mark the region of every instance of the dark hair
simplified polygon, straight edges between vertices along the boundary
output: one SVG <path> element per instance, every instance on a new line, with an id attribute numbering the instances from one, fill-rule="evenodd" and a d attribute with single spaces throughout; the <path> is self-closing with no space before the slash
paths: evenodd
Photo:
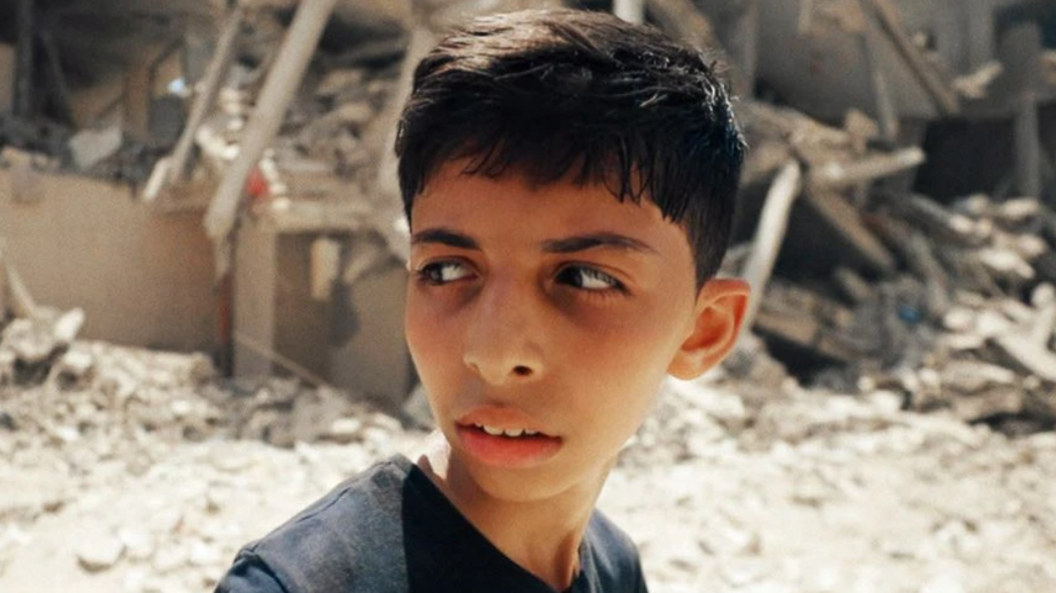
<path id="1" fill-rule="evenodd" d="M 650 198 L 667 218 L 685 227 L 695 260 L 698 287 L 717 272 L 729 238 L 735 196 L 746 145 L 735 123 L 727 91 L 702 53 L 676 43 L 652 27 L 632 25 L 606 13 L 561 9 L 533 10 L 479 18 L 451 33 L 419 63 L 414 74 L 413 90 L 401 118 L 396 145 L 401 193 L 409 222 L 414 199 L 439 167 L 450 160 L 470 158 L 466 173 L 498 176 L 512 167 L 535 183 L 555 182 L 571 173 L 575 184 L 604 183 L 619 200 Z"/>

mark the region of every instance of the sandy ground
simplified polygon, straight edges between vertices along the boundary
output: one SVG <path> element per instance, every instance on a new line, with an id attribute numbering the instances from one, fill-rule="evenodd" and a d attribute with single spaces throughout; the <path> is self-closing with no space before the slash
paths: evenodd
<path id="1" fill-rule="evenodd" d="M 1056 437 L 1052 432 L 1014 439 L 948 418 L 901 412 L 892 393 L 856 398 L 784 389 L 770 401 L 743 396 L 734 382 L 673 385 L 662 397 L 655 414 L 627 448 L 599 503 L 639 544 L 651 589 L 660 592 L 866 592 L 949 593 L 1056 592 Z M 41 384 L 0 389 L 0 591 L 7 593 L 70 592 L 209 592 L 241 544 L 262 535 L 351 474 L 387 455 L 412 450 L 425 436 L 362 408 L 341 409 L 344 436 L 333 426 L 313 441 L 275 447 L 275 431 L 248 431 L 254 416 L 245 416 L 237 431 L 215 417 L 232 411 L 211 403 L 225 394 L 200 375 L 201 360 L 95 346 L 95 375 L 72 385 L 53 375 Z M 115 413 L 113 399 L 124 391 L 129 402 L 138 398 L 179 413 L 152 419 L 147 431 L 140 413 Z M 126 388 L 113 388 L 114 361 L 138 360 L 122 365 Z"/>

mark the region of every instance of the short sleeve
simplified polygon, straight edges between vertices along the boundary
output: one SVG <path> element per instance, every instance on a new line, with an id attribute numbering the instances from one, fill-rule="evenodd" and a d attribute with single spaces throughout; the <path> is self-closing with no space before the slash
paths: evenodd
<path id="1" fill-rule="evenodd" d="M 217 586 L 214 593 L 290 593 L 279 582 L 273 572 L 258 555 L 244 548 L 237 556 L 234 563 Z"/>

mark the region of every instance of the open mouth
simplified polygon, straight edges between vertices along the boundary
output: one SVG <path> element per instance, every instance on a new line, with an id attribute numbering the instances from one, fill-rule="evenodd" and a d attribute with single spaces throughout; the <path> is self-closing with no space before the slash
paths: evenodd
<path id="1" fill-rule="evenodd" d="M 491 436 L 502 437 L 514 439 L 522 439 L 534 437 L 554 438 L 534 430 L 519 428 L 501 428 L 475 423 L 470 426 Z"/>
<path id="2" fill-rule="evenodd" d="M 491 466 L 511 468 L 521 468 L 534 466 L 554 457 L 563 446 L 563 439 L 534 430 L 516 426 L 499 427 L 481 423 L 456 424 L 458 437 L 462 449 L 480 462 Z"/>

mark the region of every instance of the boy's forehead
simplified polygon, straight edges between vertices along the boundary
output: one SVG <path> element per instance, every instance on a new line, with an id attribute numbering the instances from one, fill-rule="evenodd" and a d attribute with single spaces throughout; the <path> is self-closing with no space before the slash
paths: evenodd
<path id="1" fill-rule="evenodd" d="M 424 213 L 469 216 L 484 209 L 491 213 L 497 210 L 513 211 L 537 219 L 544 218 L 565 219 L 573 223 L 599 217 L 639 224 L 653 224 L 666 223 L 660 210 L 646 195 L 638 202 L 627 199 L 619 199 L 609 184 L 591 181 L 580 182 L 571 174 L 554 181 L 542 182 L 534 179 L 522 170 L 512 167 L 498 175 L 470 171 L 467 159 L 444 162 L 426 181 L 422 190 L 414 200 L 414 220 Z"/>
<path id="2" fill-rule="evenodd" d="M 648 199 L 637 203 L 627 200 L 619 201 L 610 189 L 602 184 L 576 184 L 567 179 L 547 184 L 531 184 L 523 175 L 507 174 L 496 177 L 466 173 L 456 164 L 438 172 L 417 198 L 411 228 L 413 245 L 427 236 L 461 236 L 458 242 L 477 246 L 485 250 L 562 250 L 557 245 L 637 245 L 625 252 L 656 256 L 671 266 L 684 261 L 688 273 L 692 275 L 692 256 L 688 237 L 683 226 L 665 219 L 659 208 Z"/>

